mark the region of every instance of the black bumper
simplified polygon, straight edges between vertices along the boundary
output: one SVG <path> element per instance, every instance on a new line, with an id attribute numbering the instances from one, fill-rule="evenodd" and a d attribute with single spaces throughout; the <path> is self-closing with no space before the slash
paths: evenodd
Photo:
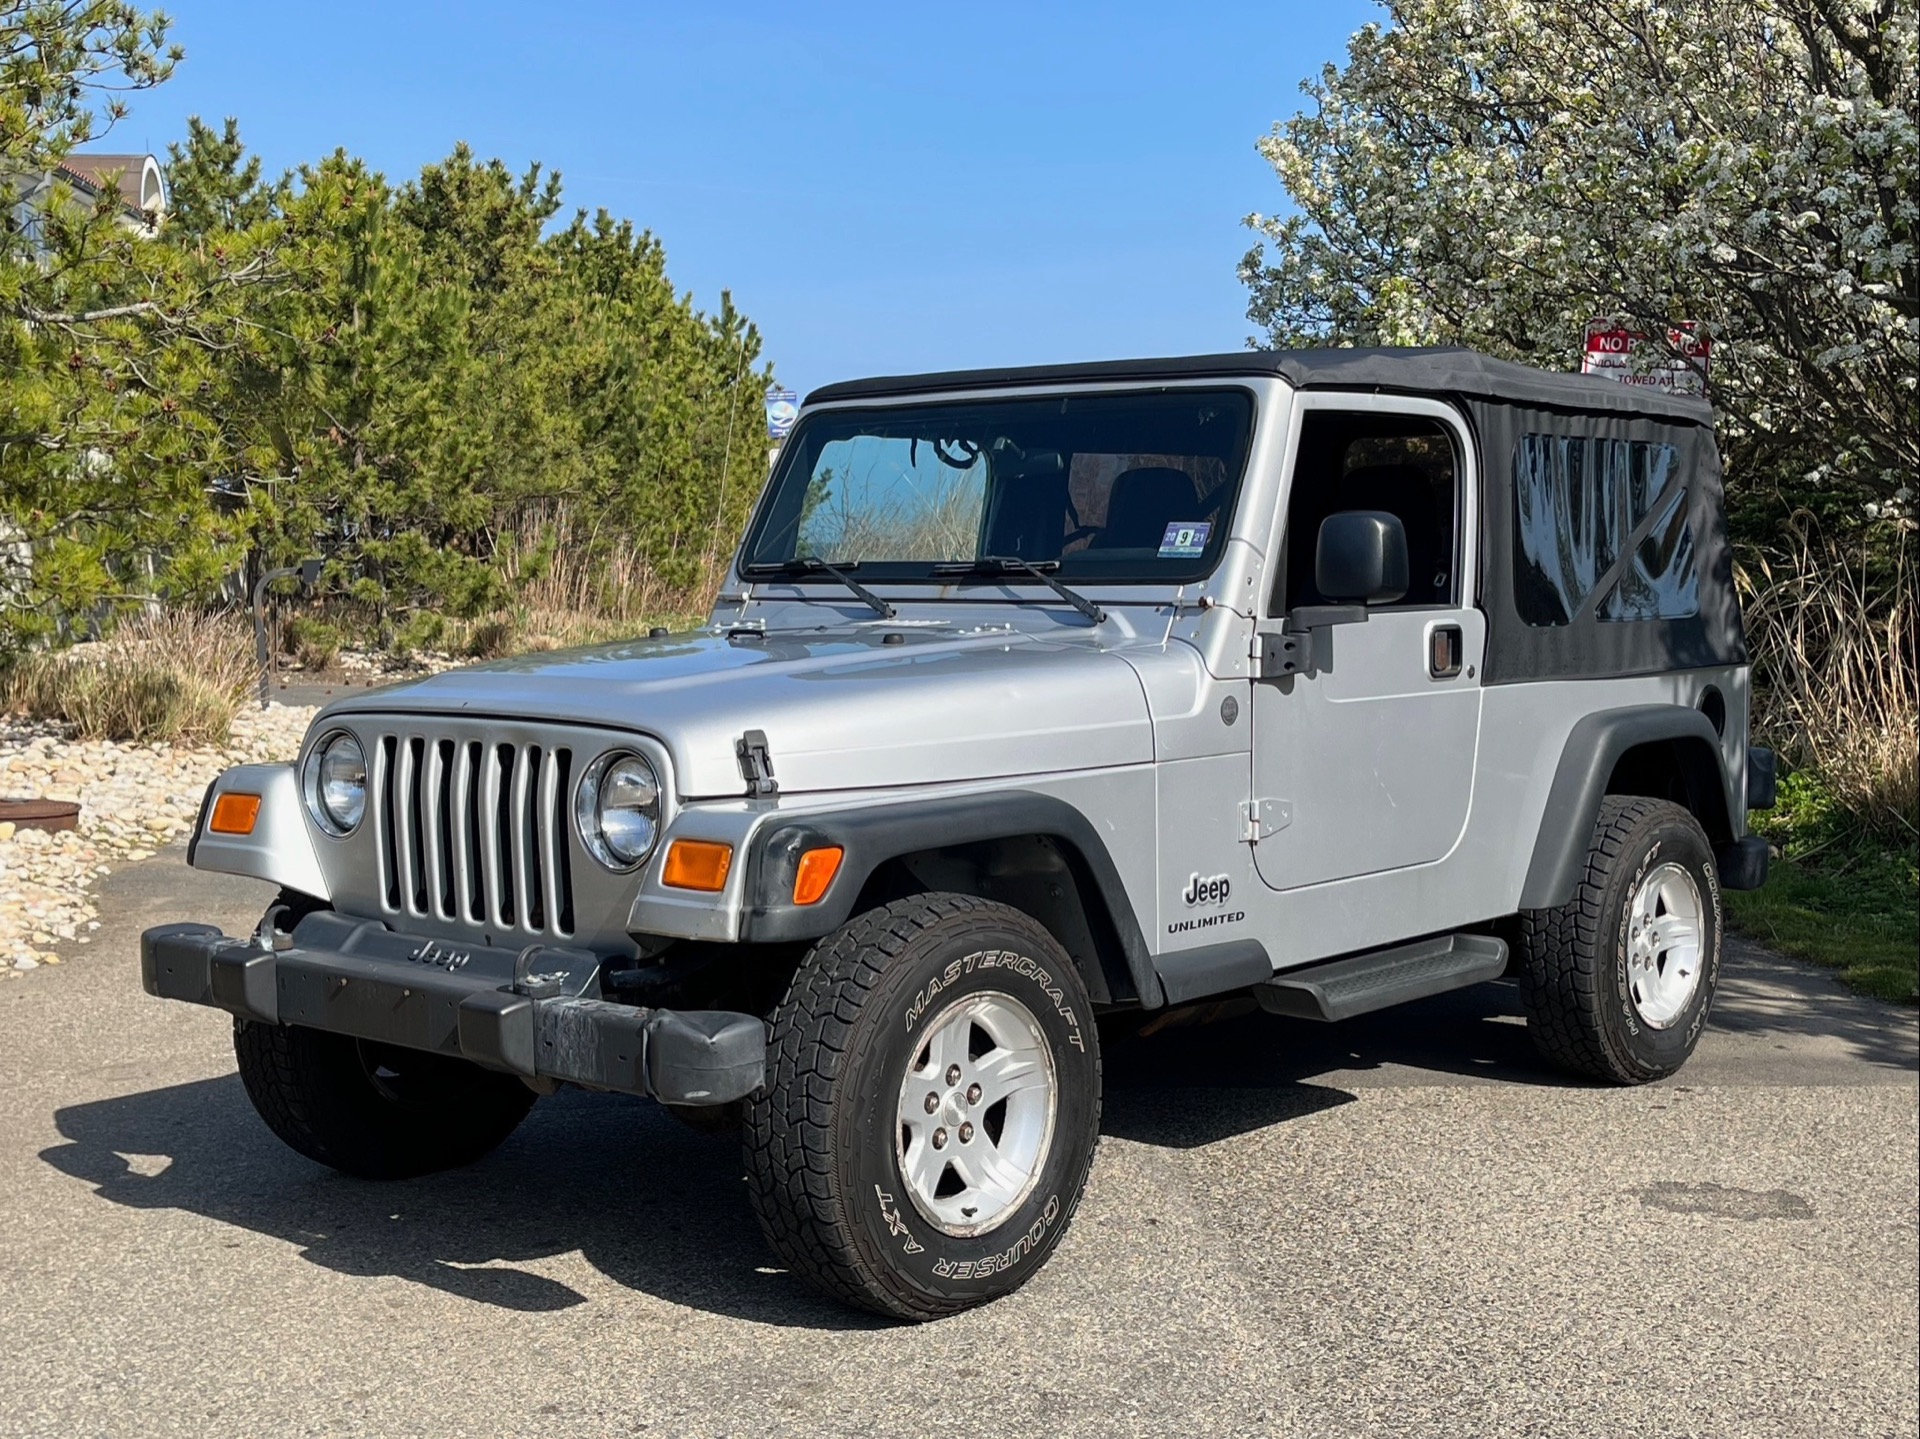
<path id="1" fill-rule="evenodd" d="M 142 983 L 149 994 L 215 1007 L 255 1022 L 295 1025 L 469 1059 L 494 1070 L 642 1095 L 677 1104 L 714 1105 L 745 1097 L 763 1083 L 766 1039 L 763 1021 L 748 1014 L 639 1008 L 588 997 L 597 987 L 597 961 L 585 952 L 538 946 L 516 952 L 421 938 L 323 911 L 299 922 L 289 947 L 269 950 L 202 924 L 166 925 L 146 930 L 141 939 Z"/>

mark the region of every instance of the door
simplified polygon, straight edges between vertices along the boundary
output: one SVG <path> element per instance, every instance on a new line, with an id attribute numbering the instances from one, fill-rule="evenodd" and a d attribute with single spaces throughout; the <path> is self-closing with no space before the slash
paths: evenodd
<path id="1" fill-rule="evenodd" d="M 1286 677 L 1255 680 L 1253 704 L 1253 830 L 1257 872 L 1268 886 L 1284 891 L 1440 861 L 1459 840 L 1468 819 L 1477 756 L 1485 619 L 1472 605 L 1477 488 L 1467 434 L 1456 412 L 1437 401 L 1304 393 L 1296 398 L 1285 505 L 1275 539 L 1263 633 L 1278 633 L 1288 611 L 1331 602 L 1314 587 L 1314 553 L 1321 521 L 1342 510 L 1384 511 L 1400 518 L 1407 538 L 1410 586 L 1404 597 L 1368 607 L 1364 621 L 1329 626 L 1316 637 L 1314 664 Z"/>

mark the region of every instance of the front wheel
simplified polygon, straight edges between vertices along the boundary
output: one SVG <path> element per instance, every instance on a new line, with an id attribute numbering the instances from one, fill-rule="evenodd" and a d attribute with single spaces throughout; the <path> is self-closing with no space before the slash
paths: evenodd
<path id="1" fill-rule="evenodd" d="M 1576 1073 L 1619 1084 L 1645 1083 L 1676 1072 L 1692 1053 L 1705 1026 L 1717 985 L 1721 957 L 1722 905 L 1715 860 L 1706 835 L 1693 815 L 1674 802 L 1610 795 L 1602 803 L 1580 883 L 1566 905 L 1521 914 L 1521 987 L 1531 1035 L 1543 1056 Z"/>
<path id="2" fill-rule="evenodd" d="M 749 1102 L 744 1153 L 755 1209 L 770 1243 L 790 1269 L 845 1302 L 903 1320 L 935 1319 L 1007 1294 L 1029 1279 L 1059 1243 L 1084 1187 L 1098 1138 L 1101 1058 L 1086 991 L 1072 962 L 1040 923 L 1009 907 L 962 895 L 925 895 L 868 911 L 816 946 L 801 964 L 774 1019 L 766 1087 Z"/>
<path id="3" fill-rule="evenodd" d="M 283 1142 L 307 1157 L 352 1176 L 370 1179 L 408 1178 L 471 1163 L 499 1145 L 525 1117 L 537 1095 L 514 1076 L 487 1070 L 460 1058 L 396 1047 L 310 1029 L 235 1019 L 234 1045 L 242 1082 L 259 1115 Z"/>

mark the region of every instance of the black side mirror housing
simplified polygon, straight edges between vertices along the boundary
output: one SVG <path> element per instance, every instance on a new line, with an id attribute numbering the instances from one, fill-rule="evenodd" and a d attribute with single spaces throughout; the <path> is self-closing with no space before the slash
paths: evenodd
<path id="1" fill-rule="evenodd" d="M 1401 600 L 1410 586 L 1407 542 L 1403 525 L 1396 515 L 1378 511 L 1342 511 L 1329 516 L 1319 528 L 1316 552 L 1316 586 L 1326 600 L 1335 604 L 1376 605 Z"/>

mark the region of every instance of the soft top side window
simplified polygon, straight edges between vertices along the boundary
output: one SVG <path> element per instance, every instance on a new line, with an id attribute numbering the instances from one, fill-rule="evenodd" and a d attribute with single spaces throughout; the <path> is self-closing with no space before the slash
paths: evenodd
<path id="1" fill-rule="evenodd" d="M 1513 455 L 1517 562 L 1514 575 L 1516 609 L 1524 623 L 1536 627 L 1564 627 L 1589 608 L 1601 622 L 1686 618 L 1699 613 L 1699 578 L 1688 506 L 1690 476 L 1683 474 L 1679 450 L 1660 442 L 1536 432 L 1520 435 Z"/>

